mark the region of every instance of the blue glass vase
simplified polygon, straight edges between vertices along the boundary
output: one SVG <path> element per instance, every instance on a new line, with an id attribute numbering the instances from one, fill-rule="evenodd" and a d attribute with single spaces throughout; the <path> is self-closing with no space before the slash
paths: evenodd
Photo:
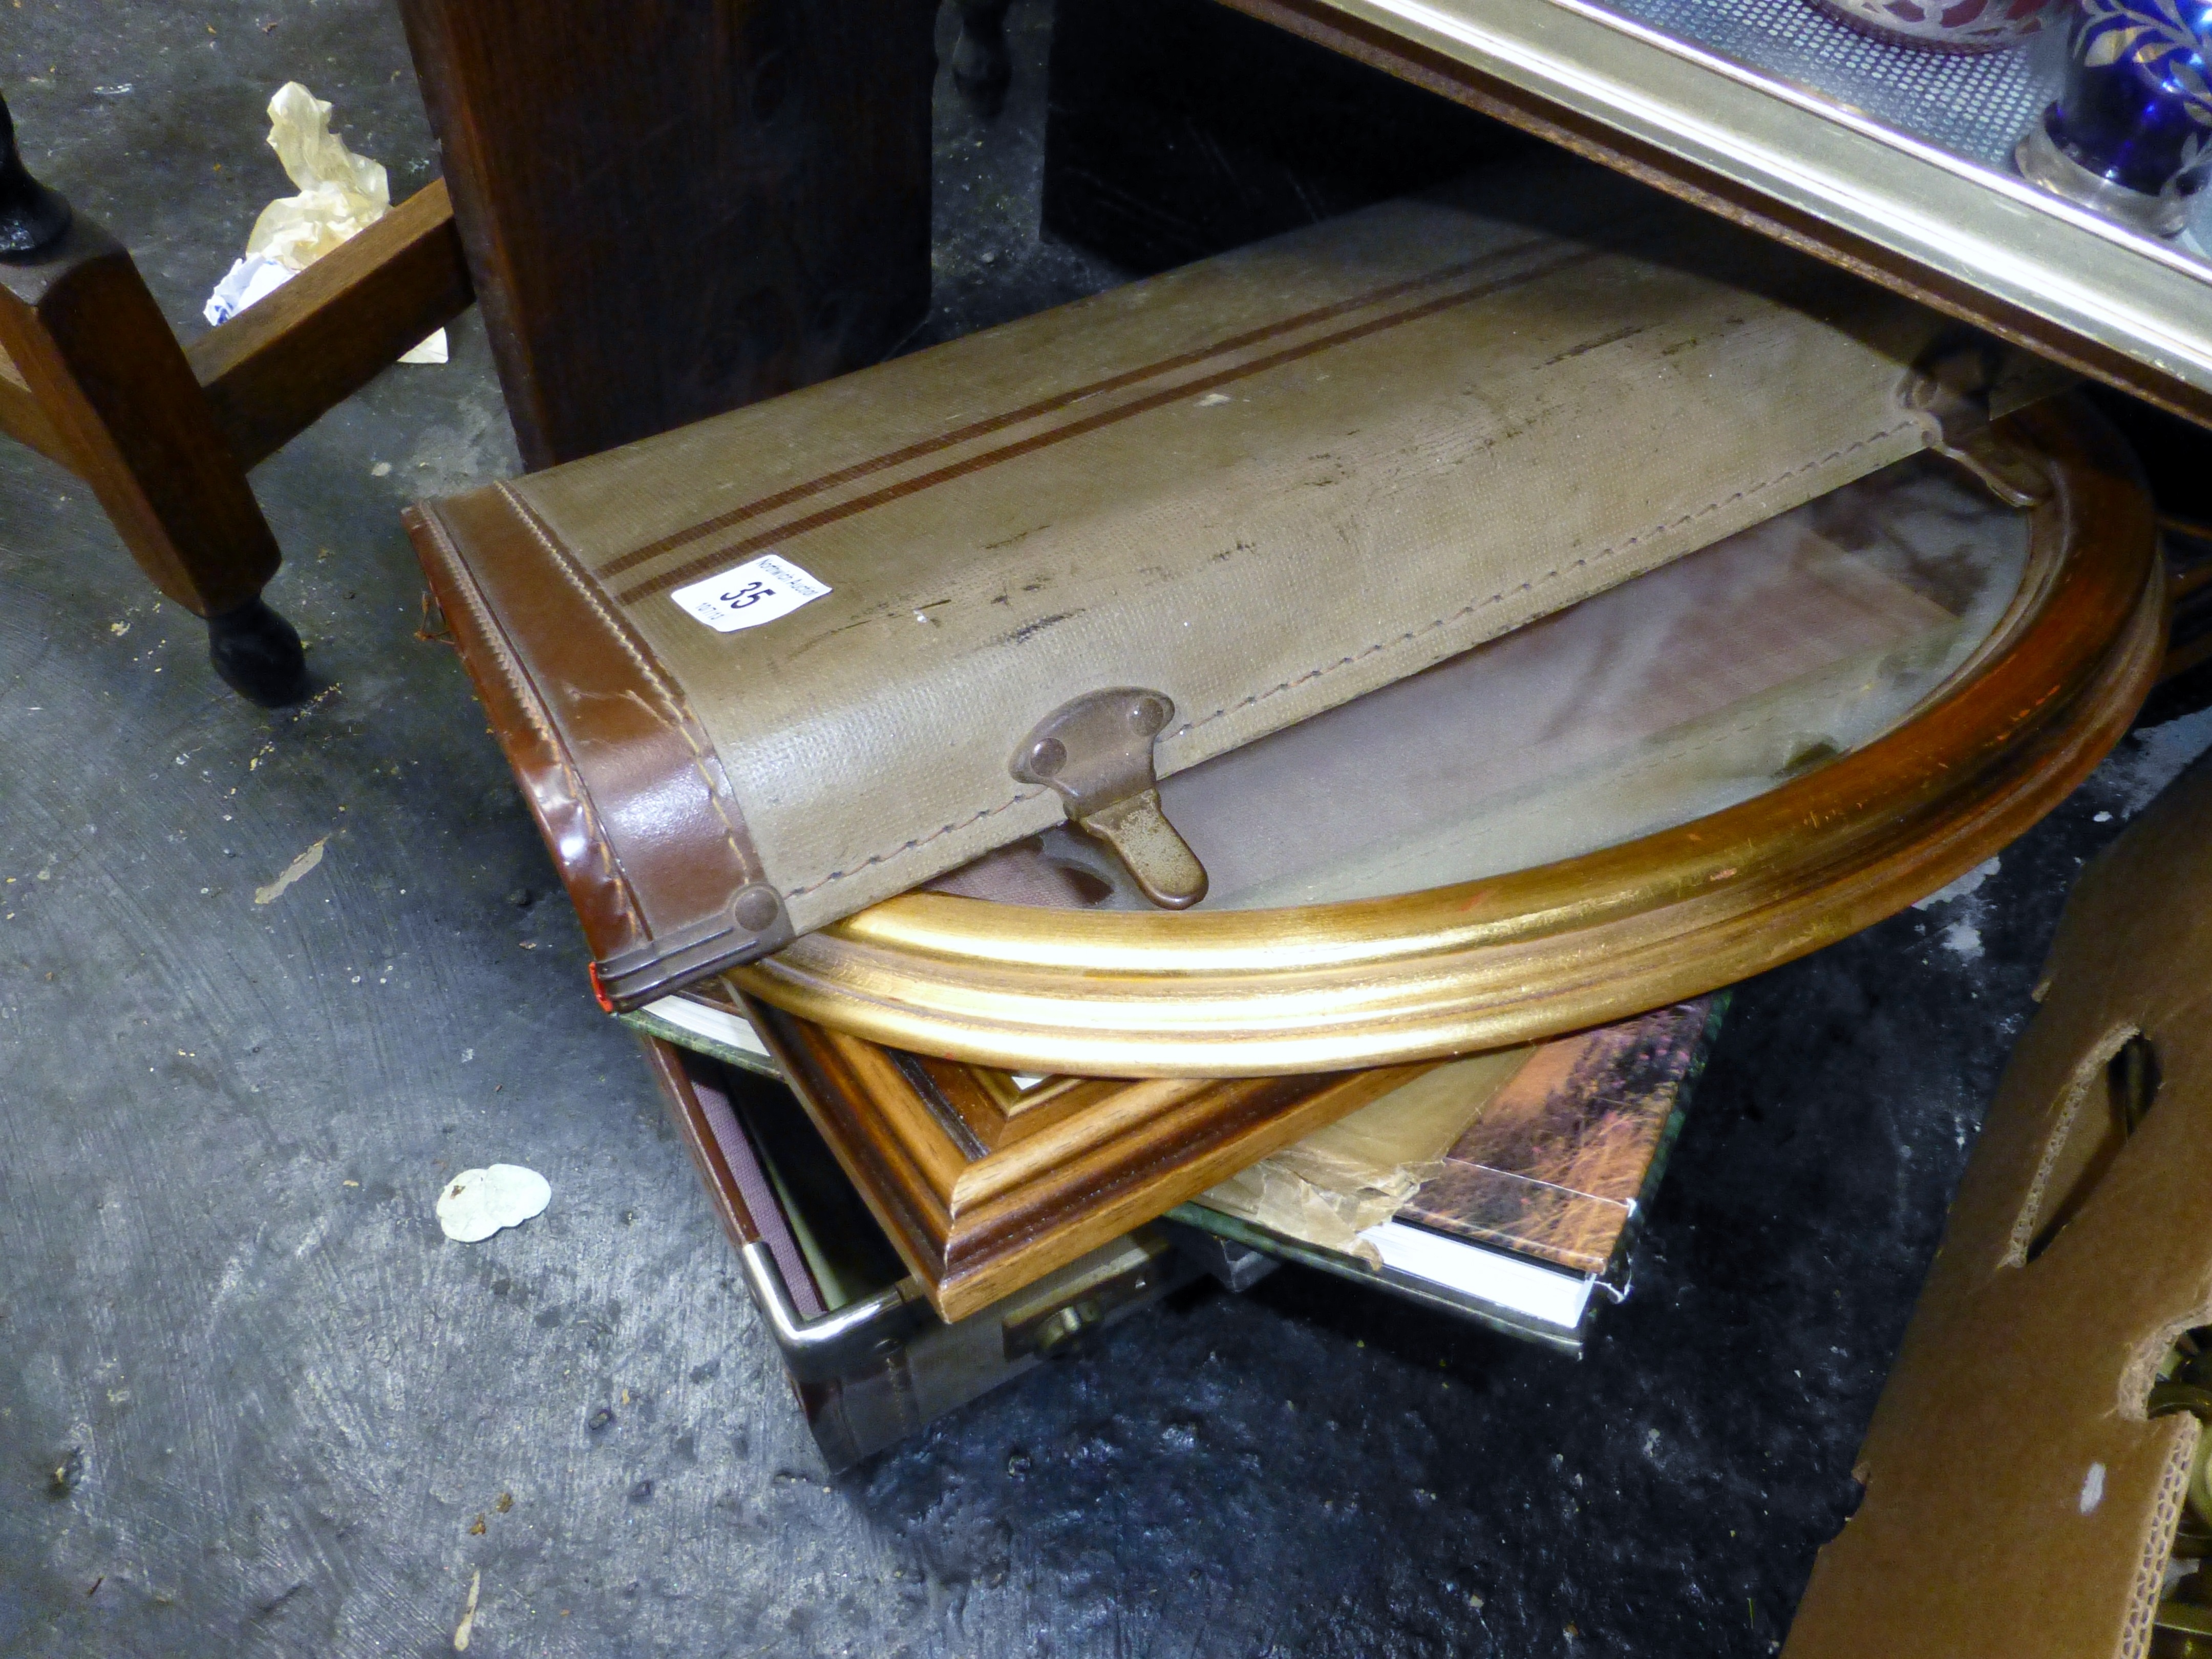
<path id="1" fill-rule="evenodd" d="M 2185 230 L 2191 202 L 2212 168 L 2212 82 L 2208 80 L 2208 46 L 2212 45 L 2212 0 L 2082 0 L 2070 39 L 2069 70 L 2060 97 L 2022 137 L 2014 152 L 2019 171 L 2032 182 L 2136 229 L 2170 238 Z"/>

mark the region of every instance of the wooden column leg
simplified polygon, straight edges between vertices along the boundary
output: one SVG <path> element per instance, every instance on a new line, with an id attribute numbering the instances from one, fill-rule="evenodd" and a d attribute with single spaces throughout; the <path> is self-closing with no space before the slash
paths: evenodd
<path id="1" fill-rule="evenodd" d="M 1011 0 L 952 0 L 959 20 L 959 33 L 951 62 L 955 88 L 977 113 L 989 118 L 1000 113 L 1012 76 L 1011 54 L 1006 40 L 1004 24 Z"/>
<path id="2" fill-rule="evenodd" d="M 295 700 L 306 690 L 305 661 L 297 634 L 258 597 L 280 562 L 279 550 L 185 357 L 124 247 L 82 215 L 64 219 L 41 245 L 22 248 L 21 216 L 6 211 L 7 190 L 22 191 L 0 162 L 0 241 L 16 245 L 0 255 L 0 339 L 61 458 L 88 483 L 136 560 L 164 594 L 207 621 L 216 671 L 240 693 L 269 707 Z M 7 128 L 5 151 L 14 160 L 12 128 Z"/>
<path id="3" fill-rule="evenodd" d="M 596 452 L 877 361 L 911 332 L 928 307 L 933 0 L 401 0 L 401 12 L 443 160 L 444 174 L 523 459 L 533 469 Z"/>

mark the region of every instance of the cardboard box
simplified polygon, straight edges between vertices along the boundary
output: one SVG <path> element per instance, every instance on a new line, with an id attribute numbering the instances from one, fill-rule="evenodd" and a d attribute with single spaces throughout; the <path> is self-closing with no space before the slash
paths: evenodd
<path id="1" fill-rule="evenodd" d="M 1785 1650 L 1786 1659 L 2139 1656 L 2149 1650 L 2201 1427 L 2190 1414 L 2149 1415 L 2148 1395 L 2178 1336 L 2212 1322 L 2212 771 L 2200 770 L 2177 786 L 2087 870 L 2069 905 L 2041 986 L 2041 1006 L 2016 1049 L 1950 1216 L 1948 1229 L 1861 1455 L 1863 1504 L 1819 1559 Z M 2181 1651 L 2187 1638 L 2162 1634 L 2158 1650 Z"/>

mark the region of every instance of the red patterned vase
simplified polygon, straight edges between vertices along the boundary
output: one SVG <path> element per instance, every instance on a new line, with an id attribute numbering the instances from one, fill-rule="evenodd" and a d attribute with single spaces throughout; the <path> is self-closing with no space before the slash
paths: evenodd
<path id="1" fill-rule="evenodd" d="M 1941 52 L 1977 53 L 2003 50 L 2018 46 L 2042 27 L 2046 18 L 2060 10 L 2061 0 L 1814 0 L 1824 10 L 1856 30 L 1895 43 Z"/>

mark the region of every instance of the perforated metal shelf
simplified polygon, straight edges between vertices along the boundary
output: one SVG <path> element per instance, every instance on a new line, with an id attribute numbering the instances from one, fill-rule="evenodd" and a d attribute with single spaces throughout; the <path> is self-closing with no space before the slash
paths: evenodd
<path id="1" fill-rule="evenodd" d="M 1611 9 L 1753 70 L 1785 81 L 1996 171 L 2007 171 L 2012 146 L 2023 129 L 2054 96 L 2063 65 L 2063 40 L 2049 30 L 2019 49 L 1991 53 L 1949 53 L 1889 44 L 1842 25 L 1803 0 L 1616 0 Z"/>

